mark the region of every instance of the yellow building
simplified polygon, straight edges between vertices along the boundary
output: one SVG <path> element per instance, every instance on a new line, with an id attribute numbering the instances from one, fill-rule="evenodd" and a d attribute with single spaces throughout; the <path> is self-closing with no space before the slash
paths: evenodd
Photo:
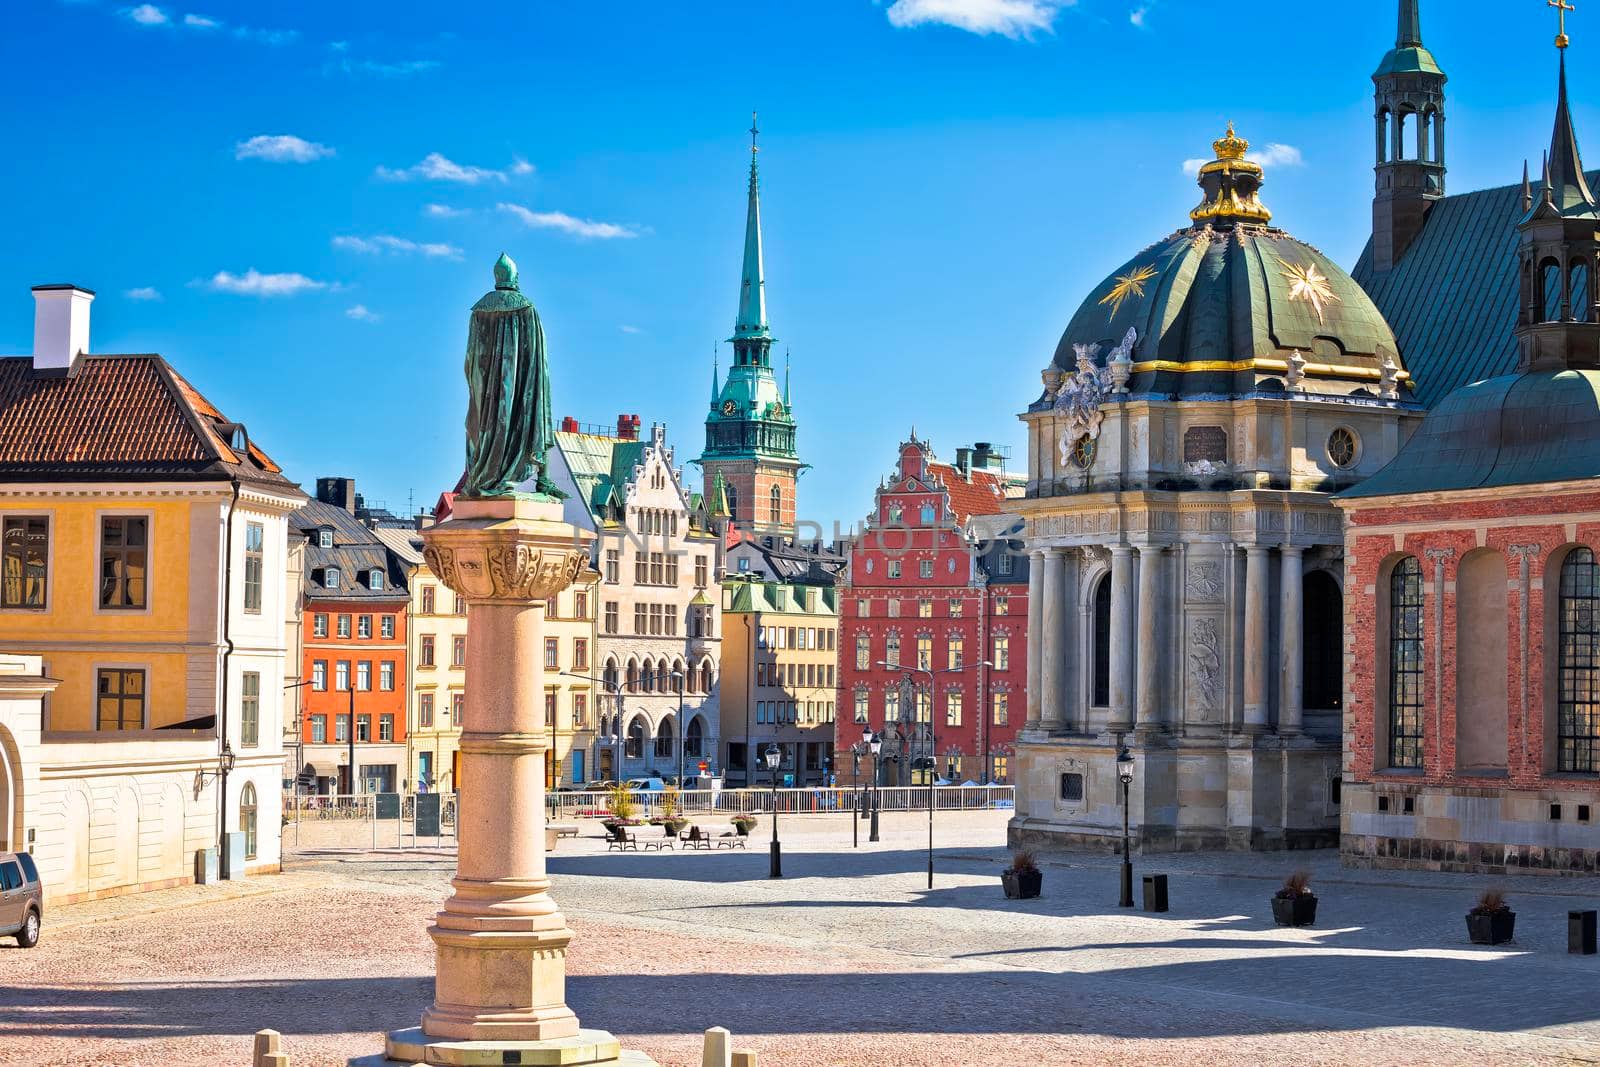
<path id="1" fill-rule="evenodd" d="M 835 588 L 728 576 L 723 582 L 722 737 L 729 750 L 727 767 L 742 767 L 745 748 L 752 745 L 760 768 L 760 754 L 774 742 L 782 752 L 781 778 L 794 786 L 821 783 L 834 773 L 834 730 L 837 675 L 837 604 Z M 754 785 L 768 784 L 759 770 Z"/>
<path id="2" fill-rule="evenodd" d="M 0 722 L 0 761 L 36 762 L 39 786 L 10 804 L 20 815 L 21 841 L 0 834 L 0 848 L 32 845 L 53 897 L 85 897 L 186 880 L 193 875 L 193 851 L 221 844 L 241 849 L 233 868 L 276 869 L 278 856 L 285 628 L 286 516 L 306 498 L 254 443 L 244 425 L 227 419 L 159 356 L 87 355 L 90 292 L 69 285 L 36 288 L 35 350 L 31 357 L 0 358 L 0 604 L 0 650 L 36 661 L 54 689 L 38 706 L 37 752 L 22 753 L 14 734 Z M 18 782 L 15 768 L 0 767 L 0 781 Z"/>
<path id="3" fill-rule="evenodd" d="M 597 714 L 596 694 L 604 691 L 603 685 L 594 681 L 598 572 L 586 568 L 571 586 L 547 603 L 543 655 L 546 722 L 551 730 L 552 747 L 546 754 L 546 788 L 579 787 L 598 776 L 594 743 Z"/>
<path id="4" fill-rule="evenodd" d="M 421 533 L 407 530 L 378 529 L 374 532 L 409 566 L 411 597 L 407 627 L 409 688 L 408 730 L 409 780 L 419 790 L 453 792 L 459 788 L 459 754 L 460 723 L 468 693 L 465 664 L 467 624 L 466 601 L 444 586 L 428 567 L 421 553 Z"/>

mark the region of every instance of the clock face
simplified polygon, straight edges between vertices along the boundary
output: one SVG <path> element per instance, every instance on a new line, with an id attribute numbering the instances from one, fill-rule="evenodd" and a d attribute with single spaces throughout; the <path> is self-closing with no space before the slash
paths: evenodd
<path id="1" fill-rule="evenodd" d="M 737 413 L 738 409 L 736 401 L 730 399 L 725 401 L 722 405 L 721 410 L 722 414 L 727 417 L 732 417 Z"/>

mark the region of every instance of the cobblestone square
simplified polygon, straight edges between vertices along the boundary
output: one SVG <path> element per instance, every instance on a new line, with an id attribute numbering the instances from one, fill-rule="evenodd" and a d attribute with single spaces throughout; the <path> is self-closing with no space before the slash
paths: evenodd
<path id="1" fill-rule="evenodd" d="M 569 999 L 586 1023 L 606 1027 L 671 1067 L 697 1066 L 702 1029 L 723 1024 L 766 1065 L 932 1065 L 1244 1063 L 1417 1064 L 1595 1062 L 1600 1028 L 1600 958 L 1566 955 L 1566 911 L 1600 901 L 1595 881 L 1538 877 L 1501 879 L 1518 914 L 1516 943 L 1489 950 L 1468 945 L 1462 915 L 1487 878 L 1341 870 L 1333 852 L 1138 856 L 1137 871 L 1171 876 L 1172 911 L 1162 916 L 1116 909 L 1116 857 L 1078 853 L 1046 855 L 1043 898 L 1006 902 L 998 885 L 1004 813 L 940 816 L 935 890 L 925 889 L 926 823 L 914 814 L 886 817 L 882 842 L 853 849 L 842 817 L 798 818 L 782 824 L 785 879 L 768 879 L 765 820 L 746 851 L 608 854 L 594 824 L 552 857 L 556 896 L 577 934 L 569 960 Z M 244 1062 L 253 1030 L 279 1028 L 295 1064 L 332 1064 L 379 1049 L 383 1031 L 414 1023 L 431 995 L 432 947 L 424 932 L 454 866 L 450 848 L 372 850 L 367 829 L 365 847 L 309 847 L 290 853 L 287 874 L 62 907 L 49 916 L 44 941 L 31 953 L 0 947 L 0 1062 L 11 1064 L 184 1064 Z M 1322 899 L 1316 928 L 1290 931 L 1272 925 L 1269 900 L 1283 873 L 1308 868 Z"/>

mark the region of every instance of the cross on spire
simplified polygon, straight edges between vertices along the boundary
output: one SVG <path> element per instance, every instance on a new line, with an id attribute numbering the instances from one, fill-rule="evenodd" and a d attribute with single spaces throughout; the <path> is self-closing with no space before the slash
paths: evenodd
<path id="1" fill-rule="evenodd" d="M 757 141 L 759 135 L 758 116 L 758 112 L 752 111 L 752 126 L 749 132 L 752 138 L 752 146 L 751 150 L 753 156 L 760 151 Z"/>
<path id="2" fill-rule="evenodd" d="M 1565 29 L 1565 18 L 1567 13 L 1576 11 L 1575 5 L 1568 3 L 1563 0 L 1546 0 L 1547 6 L 1558 10 L 1558 34 L 1555 40 L 1556 48 L 1564 50 L 1569 46 L 1570 40 Z"/>

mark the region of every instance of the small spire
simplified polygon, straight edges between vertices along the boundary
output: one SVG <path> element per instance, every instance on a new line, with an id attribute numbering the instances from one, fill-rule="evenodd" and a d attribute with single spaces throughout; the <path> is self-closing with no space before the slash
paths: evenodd
<path id="1" fill-rule="evenodd" d="M 714 343 L 713 350 L 713 372 L 711 384 L 711 401 L 714 406 L 720 397 L 719 372 L 719 345 Z"/>
<path id="2" fill-rule="evenodd" d="M 1531 187 L 1529 164 L 1525 158 L 1524 165 L 1524 172 L 1522 182 L 1522 201 L 1524 214 L 1531 212 L 1533 205 L 1533 197 Z"/>
<path id="3" fill-rule="evenodd" d="M 792 411 L 792 405 L 790 389 L 790 372 L 791 350 L 786 347 L 785 360 L 785 373 L 783 399 L 784 406 L 786 411 Z"/>
<path id="4" fill-rule="evenodd" d="M 1396 48 L 1416 48 L 1423 47 L 1420 24 L 1419 0 L 1401 0 L 1399 7 L 1399 19 Z"/>
<path id="5" fill-rule="evenodd" d="M 1594 211 L 1598 206 L 1584 174 L 1578 143 L 1569 108 L 1565 59 L 1565 45 L 1559 42 L 1566 37 L 1564 32 L 1557 45 L 1560 50 L 1558 103 L 1549 159 L 1550 173 L 1546 183 L 1553 183 L 1554 188 L 1550 195 L 1555 206 L 1565 215 L 1574 211 Z"/>

